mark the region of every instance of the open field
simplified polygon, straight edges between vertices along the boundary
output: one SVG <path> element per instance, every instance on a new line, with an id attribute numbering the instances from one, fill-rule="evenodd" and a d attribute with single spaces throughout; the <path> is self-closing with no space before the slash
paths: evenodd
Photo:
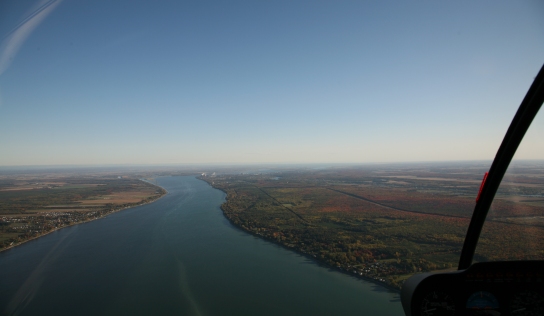
<path id="1" fill-rule="evenodd" d="M 109 204 L 116 204 L 135 203 L 154 195 L 157 190 L 154 186 L 134 178 L 127 178 L 107 176 L 95 177 L 66 176 L 54 182 L 50 180 L 42 182 L 40 177 L 32 179 L 6 178 L 0 180 L 0 214 L 18 214 L 31 213 L 37 209 L 61 206 L 65 208 L 82 208 L 88 206 L 101 206 Z"/>
<path id="2" fill-rule="evenodd" d="M 372 167 L 293 170 L 269 173 L 223 174 L 201 178 L 227 193 L 227 202 L 221 205 L 225 215 L 233 223 L 245 230 L 313 257 L 330 266 L 397 287 L 414 272 L 456 268 L 462 246 L 475 203 L 475 199 L 485 168 L 477 165 L 423 167 L 423 165 L 403 167 L 377 166 Z M 544 259 L 544 247 L 540 242 L 544 236 L 544 207 L 541 203 L 544 198 L 544 174 L 529 168 L 508 178 L 506 185 L 500 188 L 484 229 L 475 260 Z"/>
<path id="3" fill-rule="evenodd" d="M 92 205 L 96 206 L 98 205 L 117 204 L 136 203 L 140 201 L 148 198 L 156 193 L 156 188 L 150 187 L 144 188 L 138 188 L 133 191 L 123 192 L 115 193 L 117 194 L 102 195 L 77 201 L 81 205 Z"/>

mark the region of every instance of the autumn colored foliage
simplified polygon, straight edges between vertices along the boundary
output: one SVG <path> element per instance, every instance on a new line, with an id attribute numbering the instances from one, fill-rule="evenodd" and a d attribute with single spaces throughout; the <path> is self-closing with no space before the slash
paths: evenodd
<path id="1" fill-rule="evenodd" d="M 442 171 L 417 171 L 418 177 L 406 170 L 386 170 L 376 175 L 376 170 L 364 169 L 357 170 L 351 169 L 281 172 L 274 175 L 225 175 L 206 180 L 227 193 L 227 201 L 222 206 L 225 215 L 236 225 L 250 232 L 316 258 L 320 262 L 366 278 L 371 278 L 398 288 L 408 276 L 416 272 L 456 268 L 474 205 L 479 183 L 478 176 L 469 176 L 456 170 Z M 534 224 L 526 225 L 515 222 L 528 215 L 544 214 L 544 207 L 537 203 L 519 203 L 506 199 L 497 199 L 489 220 L 486 224 L 476 256 L 477 260 L 529 259 L 544 258 L 544 247 L 539 243 L 544 235 L 544 225 Z"/>

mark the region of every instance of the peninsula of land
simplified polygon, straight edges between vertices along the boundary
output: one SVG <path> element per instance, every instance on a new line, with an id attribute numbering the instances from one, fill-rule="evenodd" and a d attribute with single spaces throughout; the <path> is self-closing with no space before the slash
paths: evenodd
<path id="1" fill-rule="evenodd" d="M 445 165 L 423 166 L 375 166 L 354 168 L 300 169 L 258 172 L 202 174 L 199 178 L 227 194 L 226 201 L 221 207 L 224 214 L 234 225 L 250 233 L 306 255 L 329 267 L 394 288 L 399 289 L 407 278 L 417 272 L 456 269 L 478 190 L 486 165 Z M 476 261 L 543 259 L 544 247 L 540 242 L 544 236 L 544 174 L 541 167 L 530 165 L 519 169 L 499 191 L 481 237 L 476 256 Z"/>

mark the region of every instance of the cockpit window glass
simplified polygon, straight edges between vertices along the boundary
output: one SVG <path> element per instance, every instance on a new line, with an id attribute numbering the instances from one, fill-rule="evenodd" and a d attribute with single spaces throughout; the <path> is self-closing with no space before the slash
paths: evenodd
<path id="1" fill-rule="evenodd" d="M 474 261 L 525 260 L 544 260 L 544 245 L 542 241 L 544 237 L 544 116 L 541 111 L 535 119 L 520 145 L 501 183 L 487 217 L 476 251 Z"/>

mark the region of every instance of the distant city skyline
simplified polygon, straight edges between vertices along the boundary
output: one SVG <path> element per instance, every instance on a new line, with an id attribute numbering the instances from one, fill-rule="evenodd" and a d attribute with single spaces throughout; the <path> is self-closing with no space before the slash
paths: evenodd
<path id="1" fill-rule="evenodd" d="M 438 161 L 492 160 L 518 107 L 544 60 L 544 3 L 540 1 L 479 1 L 406 3 L 398 1 L 358 2 L 273 1 L 268 3 L 245 1 L 223 2 L 136 1 L 46 0 L 26 2 L 7 0 L 0 3 L 0 166 L 51 165 L 264 164 L 349 163 L 384 163 Z M 517 159 L 544 159 L 544 114 L 539 114 L 517 153 Z"/>

